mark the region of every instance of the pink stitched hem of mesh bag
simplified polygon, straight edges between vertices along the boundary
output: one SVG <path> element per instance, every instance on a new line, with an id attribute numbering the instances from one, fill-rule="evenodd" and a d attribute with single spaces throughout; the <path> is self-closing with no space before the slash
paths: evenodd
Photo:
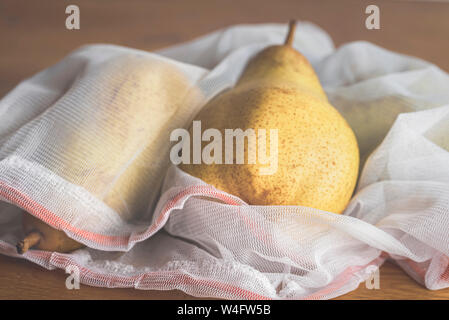
<path id="1" fill-rule="evenodd" d="M 415 261 L 408 259 L 404 262 L 411 268 L 415 274 L 421 278 L 422 282 L 424 282 L 427 270 L 423 268 L 420 267 Z M 439 275 L 439 280 L 443 283 L 448 283 L 449 285 L 449 257 L 445 256 L 444 257 L 447 261 L 446 266 L 447 264 L 447 266 L 444 272 Z"/>
<path id="2" fill-rule="evenodd" d="M 331 296 L 351 280 L 352 277 L 357 273 L 365 269 L 369 266 L 376 265 L 374 266 L 379 266 L 386 260 L 382 255 L 377 258 L 371 262 L 366 265 L 362 266 L 353 266 L 349 267 L 342 273 L 328 286 L 304 298 L 307 300 L 317 300 L 325 296 Z"/>
<path id="3" fill-rule="evenodd" d="M 195 278 L 187 274 L 177 270 L 171 271 L 162 271 L 148 272 L 133 276 L 121 276 L 109 274 L 102 274 L 82 266 L 71 259 L 69 254 L 61 254 L 56 252 L 52 252 L 35 250 L 31 250 L 22 255 L 16 254 L 12 245 L 0 241 L 0 249 L 1 253 L 12 256 L 26 259 L 33 262 L 45 262 L 46 265 L 50 265 L 64 270 L 68 266 L 76 266 L 80 272 L 80 276 L 81 282 L 90 285 L 104 287 L 119 287 L 124 288 L 135 287 L 146 279 L 147 281 L 157 279 L 166 276 L 174 277 L 173 283 L 177 285 L 189 285 L 193 288 L 200 286 L 206 286 L 210 288 L 216 289 L 242 299 L 261 300 L 267 300 L 271 298 L 229 284 L 207 279 L 203 279 Z M 152 288 L 163 290 L 161 282 L 161 287 L 155 286 Z M 150 287 L 143 285 L 142 289 L 152 289 Z"/>
<path id="4" fill-rule="evenodd" d="M 144 240 L 153 234 L 168 218 L 168 214 L 173 207 L 187 196 L 200 195 L 204 196 L 208 195 L 221 200 L 230 205 L 243 205 L 227 194 L 219 192 L 215 188 L 208 186 L 194 186 L 187 188 L 168 201 L 155 223 L 150 226 L 146 231 L 140 234 L 134 234 L 130 237 L 116 236 L 110 236 L 91 232 L 79 229 L 71 225 L 14 188 L 0 181 L 0 196 L 30 213 L 52 226 L 58 229 L 63 228 L 76 234 L 82 238 L 102 244 L 106 242 L 112 245 L 124 242 L 136 242 Z M 381 257 L 366 266 L 350 267 L 337 277 L 336 281 L 327 287 L 315 293 L 304 298 L 305 299 L 318 299 L 324 296 L 329 296 L 336 292 L 341 288 L 358 272 L 370 265 L 379 263 L 375 261 Z M 108 282 L 102 282 L 107 286 L 113 281 L 119 283 L 133 281 L 128 287 L 134 287 L 137 281 L 143 277 L 150 275 L 154 277 L 159 276 L 166 275 L 167 271 L 142 274 L 136 277 L 128 277 L 109 275 L 109 277 L 92 271 L 79 265 L 75 264 L 83 271 L 84 276 L 88 275 L 99 282 L 108 278 Z M 176 270 L 175 275 L 179 276 L 183 279 L 189 279 L 189 283 L 203 281 L 212 288 L 226 288 L 225 292 L 244 291 L 236 296 L 245 299 L 270 299 L 270 298 L 227 284 L 209 280 L 199 280 L 189 276 Z M 31 250 L 24 255 L 25 258 L 32 257 L 45 261 L 50 262 L 50 257 L 60 259 L 67 265 L 74 264 L 72 260 L 65 255 L 54 253 L 35 250 Z M 11 255 L 10 249 L 9 245 L 0 243 L 0 247 L 5 254 Z M 440 277 L 441 281 L 449 282 L 449 268 Z M 419 269 L 420 276 L 426 270 Z M 244 222 L 248 224 L 252 224 L 249 220 Z M 416 269 L 416 265 L 410 264 Z"/>
<path id="5" fill-rule="evenodd" d="M 112 284 L 119 284 L 129 287 L 133 287 L 145 277 L 155 278 L 169 274 L 177 277 L 175 283 L 178 285 L 186 285 L 191 284 L 202 285 L 221 290 L 227 293 L 233 293 L 236 297 L 244 299 L 272 299 L 253 292 L 228 284 L 210 280 L 200 279 L 196 279 L 184 273 L 177 271 L 167 271 L 147 273 L 132 277 L 128 277 L 111 275 L 104 275 L 93 271 L 77 264 L 66 255 L 55 253 L 36 250 L 31 250 L 21 256 L 30 260 L 35 260 L 44 261 L 50 265 L 50 259 L 56 259 L 61 262 L 56 267 L 63 268 L 70 264 L 75 265 L 80 269 L 80 273 L 86 280 L 87 284 L 94 284 L 87 279 L 91 278 L 104 286 L 109 286 Z M 71 225 L 14 188 L 8 186 L 4 183 L 0 183 L 0 195 L 9 201 L 29 212 L 38 218 L 58 229 L 63 228 L 80 235 L 86 239 L 96 241 L 107 241 L 117 244 L 117 239 L 120 241 L 130 241 L 127 237 L 109 236 L 90 232 L 85 230 L 81 230 Z M 211 187 L 207 186 L 192 186 L 181 192 L 168 201 L 155 223 L 144 233 L 135 237 L 137 238 L 147 238 L 165 220 L 167 215 L 176 204 L 187 196 L 198 195 L 209 195 L 221 200 L 228 204 L 235 205 L 242 205 L 226 194 L 222 193 Z M 349 268 L 343 272 L 341 279 L 337 284 L 334 284 L 323 291 L 305 298 L 308 299 L 316 299 L 325 294 L 329 294 L 339 289 L 338 284 L 344 285 L 349 280 L 354 273 L 360 271 L 363 267 Z M 11 253 L 12 246 L 0 243 L 0 247 L 5 254 L 19 256 Z M 255 226 L 249 221 L 245 221 L 253 231 Z"/>
<path id="6" fill-rule="evenodd" d="M 173 285 L 169 289 L 180 289 L 180 286 L 184 286 L 184 292 L 188 293 L 198 292 L 198 288 L 207 288 L 218 290 L 222 295 L 216 295 L 217 298 L 229 297 L 252 300 L 271 300 L 274 298 L 269 297 L 226 283 L 209 279 L 196 278 L 186 273 L 177 270 L 148 272 L 133 276 L 119 276 L 111 274 L 103 274 L 80 265 L 71 259 L 70 255 L 36 250 L 31 250 L 22 255 L 15 254 L 13 245 L 5 243 L 0 240 L 0 252 L 7 255 L 26 259 L 33 262 L 52 266 L 57 268 L 64 269 L 69 266 L 76 266 L 80 272 L 80 278 L 81 282 L 87 285 L 102 287 L 107 287 L 136 288 L 141 285 L 138 289 L 157 290 L 167 290 L 166 284 L 162 283 L 155 285 L 151 280 L 157 280 L 167 276 L 171 277 L 173 281 Z M 366 265 L 362 266 L 350 267 L 340 274 L 335 281 L 328 286 L 308 296 L 301 298 L 307 300 L 313 300 L 322 299 L 327 296 L 338 296 L 337 292 L 342 288 L 354 277 L 356 273 L 371 265 L 380 265 L 384 258 L 379 257 Z M 145 281 L 153 285 L 145 285 Z M 347 292 L 341 292 L 342 295 Z"/>
<path id="7" fill-rule="evenodd" d="M 15 205 L 16 205 L 54 228 L 58 230 L 65 230 L 77 236 L 76 240 L 83 240 L 92 242 L 102 247 L 108 246 L 112 249 L 117 246 L 121 248 L 126 247 L 137 242 L 145 240 L 161 228 L 168 217 L 170 210 L 186 197 L 198 195 L 205 196 L 210 196 L 220 200 L 230 205 L 242 205 L 238 202 L 235 199 L 224 193 L 219 192 L 214 188 L 210 186 L 192 186 L 179 193 L 169 201 L 165 205 L 155 222 L 143 232 L 138 234 L 134 233 L 128 236 L 113 236 L 96 233 L 78 228 L 68 223 L 40 204 L 14 188 L 0 181 L 0 196 Z"/>

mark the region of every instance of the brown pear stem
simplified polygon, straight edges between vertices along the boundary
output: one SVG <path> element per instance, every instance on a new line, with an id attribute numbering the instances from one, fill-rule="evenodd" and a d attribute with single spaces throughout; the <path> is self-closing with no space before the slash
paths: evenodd
<path id="1" fill-rule="evenodd" d="M 24 253 L 34 246 L 39 243 L 39 242 L 42 238 L 42 235 L 38 232 L 30 232 L 24 239 L 17 243 L 16 247 L 19 254 L 23 254 Z"/>
<path id="2" fill-rule="evenodd" d="M 285 45 L 292 46 L 294 35 L 296 27 L 297 22 L 295 21 L 297 20 L 290 20 L 289 24 L 289 28 L 287 36 L 285 40 Z"/>

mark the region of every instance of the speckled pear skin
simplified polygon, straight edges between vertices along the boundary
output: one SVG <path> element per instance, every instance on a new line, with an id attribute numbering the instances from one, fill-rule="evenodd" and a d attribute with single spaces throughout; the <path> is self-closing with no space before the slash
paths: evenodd
<path id="1" fill-rule="evenodd" d="M 313 68 L 304 56 L 288 45 L 270 46 L 258 54 L 248 64 L 235 87 L 218 95 L 207 104 L 194 119 L 201 120 L 202 131 L 212 127 L 218 129 L 224 138 L 224 129 L 267 129 L 278 129 L 278 168 L 276 173 L 271 175 L 259 175 L 259 168 L 268 166 L 259 163 L 247 164 L 248 143 L 245 143 L 245 164 L 182 164 L 181 168 L 188 173 L 201 179 L 217 188 L 239 197 L 251 205 L 296 205 L 310 207 L 340 214 L 345 208 L 351 197 L 357 180 L 359 161 L 359 152 L 355 135 L 347 123 L 334 107 L 330 105 Z M 269 134 L 267 133 L 267 153 L 270 152 Z M 203 142 L 202 148 L 209 143 Z"/>

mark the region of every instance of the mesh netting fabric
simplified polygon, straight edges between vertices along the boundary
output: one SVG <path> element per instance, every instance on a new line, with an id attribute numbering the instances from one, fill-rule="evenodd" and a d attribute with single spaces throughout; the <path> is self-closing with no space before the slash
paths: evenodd
<path id="1" fill-rule="evenodd" d="M 169 162 L 169 134 L 173 129 L 185 127 L 205 102 L 222 90 L 233 86 L 250 58 L 267 45 L 281 43 L 286 31 L 283 25 L 238 26 L 215 32 L 191 42 L 153 53 L 106 45 L 94 45 L 81 48 L 54 66 L 21 83 L 0 101 L 0 214 L 0 253 L 27 259 L 50 269 L 78 266 L 83 283 L 95 286 L 166 290 L 179 289 L 191 295 L 235 299 L 329 299 L 353 290 L 388 258 L 395 261 L 416 280 L 430 289 L 449 288 L 449 78 L 447 74 L 434 65 L 418 59 L 393 53 L 366 42 L 350 43 L 336 50 L 327 34 L 312 24 L 300 22 L 294 44 L 312 63 L 331 102 L 349 122 L 357 137 L 361 153 L 361 172 L 356 191 L 344 214 L 340 215 L 303 207 L 251 206 L 181 171 Z M 21 219 L 23 209 L 89 247 L 67 254 L 31 250 L 19 257 L 14 245 L 21 237 Z"/>

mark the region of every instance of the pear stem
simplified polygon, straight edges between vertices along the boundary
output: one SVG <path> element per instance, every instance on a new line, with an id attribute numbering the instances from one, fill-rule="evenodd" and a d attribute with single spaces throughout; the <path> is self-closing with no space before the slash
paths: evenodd
<path id="1" fill-rule="evenodd" d="M 22 254 L 26 252 L 32 247 L 39 243 L 39 241 L 42 239 L 42 235 L 38 232 L 30 232 L 24 239 L 17 243 L 16 247 L 18 254 Z"/>
<path id="2" fill-rule="evenodd" d="M 290 46 L 292 46 L 294 35 L 296 27 L 297 22 L 295 21 L 297 20 L 290 20 L 289 25 L 288 33 L 284 44 Z"/>

